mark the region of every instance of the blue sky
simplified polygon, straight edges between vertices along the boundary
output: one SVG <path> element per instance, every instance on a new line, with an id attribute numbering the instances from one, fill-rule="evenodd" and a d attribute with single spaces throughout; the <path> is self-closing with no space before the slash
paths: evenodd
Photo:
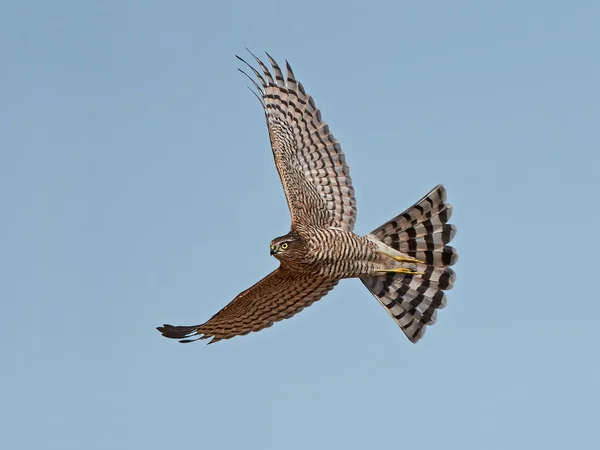
<path id="1" fill-rule="evenodd" d="M 361 449 L 370 448 L 471 449 L 592 448 L 598 444 L 600 305 L 596 290 L 599 214 L 595 197 L 600 191 L 600 53 L 600 3 L 595 1 L 305 2 L 288 4 L 272 1 L 243 2 L 59 1 L 4 2 L 0 9 L 0 82 L 1 318 L 0 442 L 3 448 L 58 450 L 200 448 L 223 449 Z M 256 52 L 267 50 L 280 62 L 287 58 L 342 145 L 351 168 L 359 212 L 356 231 L 363 235 L 406 208 L 440 182 L 447 187 L 458 231 L 454 244 L 460 250 L 457 285 L 448 295 L 449 304 L 419 344 L 412 345 L 359 281 L 347 280 L 307 311 L 262 332 L 212 345 L 184 345 L 162 338 L 153 327 L 163 323 L 190 324 L 204 321 L 239 293 L 278 265 L 267 253 L 270 240 L 289 231 L 289 216 L 270 151 L 264 117 L 237 68 L 246 46 Z"/>

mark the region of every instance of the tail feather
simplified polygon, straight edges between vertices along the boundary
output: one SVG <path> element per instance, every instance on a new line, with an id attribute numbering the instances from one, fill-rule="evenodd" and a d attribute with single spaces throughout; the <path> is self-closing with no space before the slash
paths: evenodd
<path id="1" fill-rule="evenodd" d="M 416 224 L 423 223 L 431 217 L 442 215 L 441 220 L 444 224 L 449 217 L 445 217 L 445 210 L 450 210 L 451 215 L 451 205 L 445 204 L 446 196 L 446 190 L 442 185 L 438 185 L 412 206 L 402 213 L 382 225 L 371 233 L 376 236 L 396 233 L 400 230 L 407 230 L 411 228 L 410 224 Z"/>
<path id="2" fill-rule="evenodd" d="M 373 231 L 371 235 L 392 248 L 424 262 L 418 265 L 416 271 L 423 275 L 406 275 L 389 273 L 383 276 L 362 278 L 361 280 L 394 319 L 412 342 L 416 343 L 423 337 L 427 325 L 433 325 L 437 318 L 437 311 L 446 305 L 446 294 L 442 291 L 451 289 L 456 279 L 455 272 L 449 267 L 458 261 L 458 254 L 454 248 L 447 245 L 456 234 L 456 227 L 447 223 L 452 213 L 452 206 L 446 203 L 446 189 L 440 185 L 407 210 Z"/>
<path id="3" fill-rule="evenodd" d="M 413 239 L 430 235 L 441 235 L 444 243 L 450 242 L 453 238 L 456 232 L 456 227 L 450 224 L 438 222 L 435 222 L 429 219 L 421 223 L 415 224 L 409 229 L 405 231 L 399 231 L 397 234 L 397 241 L 402 242 L 405 240 Z"/>

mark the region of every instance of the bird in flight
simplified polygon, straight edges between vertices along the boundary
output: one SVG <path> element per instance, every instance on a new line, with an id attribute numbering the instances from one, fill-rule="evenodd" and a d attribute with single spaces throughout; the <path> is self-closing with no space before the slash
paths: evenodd
<path id="1" fill-rule="evenodd" d="M 456 226 L 447 223 L 451 216 L 452 206 L 446 202 L 446 189 L 440 184 L 408 209 L 363 237 L 353 233 L 357 210 L 350 172 L 340 145 L 330 131 L 313 99 L 296 79 L 287 60 L 285 76 L 275 60 L 267 53 L 271 69 L 252 53 L 259 70 L 237 56 L 255 74 L 256 80 L 240 69 L 254 84 L 257 96 L 264 110 L 275 164 L 281 179 L 291 216 L 291 231 L 270 242 L 270 254 L 280 261 L 279 267 L 260 281 L 240 294 L 205 323 L 192 326 L 175 326 L 167 324 L 157 328 L 165 337 L 177 339 L 184 343 L 202 339 L 211 339 L 210 343 L 262 330 L 281 320 L 289 318 L 323 297 L 344 278 L 359 278 L 414 344 L 421 339 L 427 326 L 435 323 L 438 310 L 446 305 L 445 290 L 452 289 L 456 276 L 450 266 L 456 263 L 459 254 L 448 244 L 456 234 Z"/>

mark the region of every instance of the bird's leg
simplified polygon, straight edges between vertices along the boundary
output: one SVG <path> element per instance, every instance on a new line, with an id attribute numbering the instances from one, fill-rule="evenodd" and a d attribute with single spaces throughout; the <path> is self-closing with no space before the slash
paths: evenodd
<path id="1" fill-rule="evenodd" d="M 396 273 L 400 274 L 417 275 L 424 275 L 424 272 L 417 272 L 412 270 L 408 268 L 394 268 L 390 269 L 377 269 L 376 272 L 385 273 Z"/>
<path id="2" fill-rule="evenodd" d="M 418 259 L 407 256 L 401 255 L 393 255 L 387 252 L 379 251 L 378 253 L 393 259 L 398 262 L 403 263 L 424 264 L 424 262 Z M 384 273 L 394 273 L 412 275 L 423 275 L 425 272 L 418 272 L 410 268 L 400 267 L 385 269 L 378 269 L 377 272 Z"/>
<path id="3" fill-rule="evenodd" d="M 378 252 L 381 254 L 389 257 L 399 262 L 403 262 L 416 263 L 424 264 L 424 262 L 415 258 L 410 257 L 406 256 L 398 256 L 383 252 Z"/>

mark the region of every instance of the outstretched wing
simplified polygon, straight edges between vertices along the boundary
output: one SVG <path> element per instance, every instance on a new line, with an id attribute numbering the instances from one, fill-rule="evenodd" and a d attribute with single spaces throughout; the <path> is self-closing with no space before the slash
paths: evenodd
<path id="1" fill-rule="evenodd" d="M 166 324 L 162 327 L 157 328 L 165 337 L 179 339 L 183 342 L 192 342 L 199 339 L 213 338 L 210 343 L 240 335 L 243 335 L 269 327 L 274 323 L 291 317 L 321 298 L 337 284 L 337 280 L 325 279 L 285 270 L 280 267 L 238 296 L 208 321 L 201 325 L 189 326 L 174 326 Z M 188 339 L 196 335 L 196 339 Z"/>
<path id="2" fill-rule="evenodd" d="M 263 75 L 238 56 L 240 60 L 249 66 L 259 80 L 260 85 L 249 77 L 258 91 L 258 97 L 264 109 L 276 166 L 281 179 L 292 218 L 292 228 L 299 224 L 323 227 L 328 226 L 338 227 L 349 231 L 353 230 L 356 218 L 356 203 L 348 166 L 339 143 L 330 132 L 311 96 L 306 94 L 301 83 L 297 82 L 290 66 L 286 60 L 287 74 L 285 78 L 277 63 L 267 54 L 273 69 L 274 77 L 264 63 L 253 54 L 262 71 Z"/>

